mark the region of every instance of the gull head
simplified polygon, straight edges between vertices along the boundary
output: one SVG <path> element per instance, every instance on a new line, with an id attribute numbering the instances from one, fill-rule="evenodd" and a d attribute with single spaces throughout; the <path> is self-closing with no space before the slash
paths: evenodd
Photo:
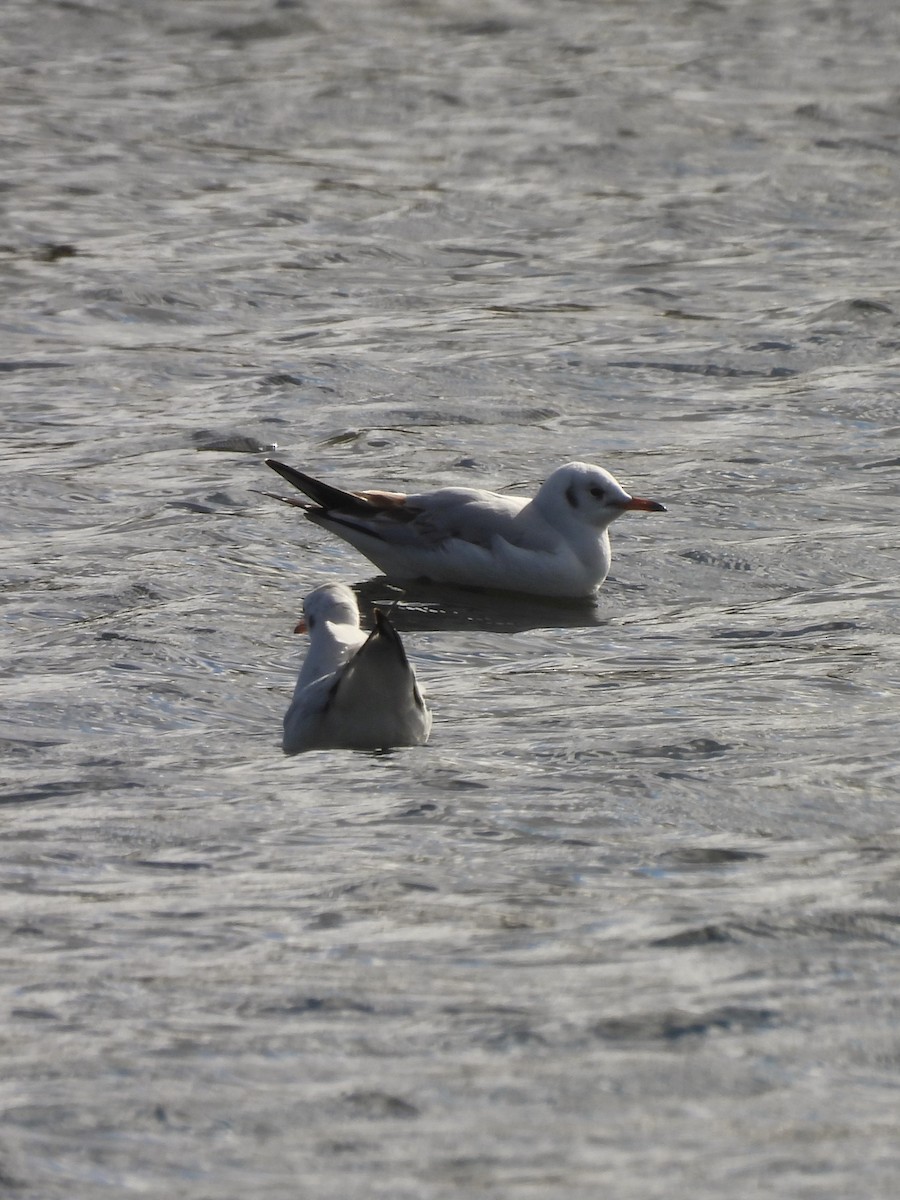
<path id="1" fill-rule="evenodd" d="M 598 466 L 580 462 L 571 462 L 556 469 L 545 481 L 535 500 L 546 516 L 554 515 L 557 522 L 573 521 L 590 525 L 599 530 L 605 530 L 615 519 L 629 511 L 666 512 L 665 506 L 659 502 L 630 495 L 609 472 Z"/>
<path id="2" fill-rule="evenodd" d="M 303 617 L 296 627 L 295 632 L 312 632 L 319 623 L 340 626 L 351 626 L 358 631 L 360 624 L 359 611 L 355 595 L 347 585 L 340 583 L 332 583 L 318 586 L 304 598 Z"/>

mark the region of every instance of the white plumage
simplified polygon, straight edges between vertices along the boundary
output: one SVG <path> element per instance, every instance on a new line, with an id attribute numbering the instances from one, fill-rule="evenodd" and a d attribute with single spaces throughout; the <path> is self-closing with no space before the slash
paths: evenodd
<path id="1" fill-rule="evenodd" d="M 548 596 L 579 598 L 591 596 L 608 575 L 610 561 L 609 525 L 626 511 L 667 511 L 660 502 L 631 496 L 607 470 L 576 461 L 555 469 L 531 501 L 471 488 L 446 488 L 414 495 L 376 491 L 348 492 L 328 485 L 275 460 L 267 460 L 268 465 L 314 501 L 286 500 L 303 509 L 307 518 L 350 543 L 387 575 L 402 579 L 420 579 Z"/>
<path id="2" fill-rule="evenodd" d="M 337 748 L 372 750 L 426 743 L 433 719 L 424 702 L 398 633 L 385 615 L 376 609 L 374 629 L 368 634 L 361 630 L 358 606 L 353 592 L 345 584 L 326 584 L 309 593 L 304 603 L 304 618 L 296 629 L 309 633 L 309 651 L 299 673 L 291 703 L 284 717 L 283 751 L 288 755 L 314 749 Z"/>

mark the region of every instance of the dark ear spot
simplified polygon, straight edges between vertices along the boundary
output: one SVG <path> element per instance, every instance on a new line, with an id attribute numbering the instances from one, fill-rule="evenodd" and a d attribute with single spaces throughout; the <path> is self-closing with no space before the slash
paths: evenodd
<path id="1" fill-rule="evenodd" d="M 315 627 L 316 619 L 314 616 L 308 616 L 306 619 L 307 629 L 310 631 Z"/>
<path id="2" fill-rule="evenodd" d="M 574 484 L 569 484 L 565 492 L 565 497 L 572 508 L 579 508 L 579 501 L 576 488 Z"/>

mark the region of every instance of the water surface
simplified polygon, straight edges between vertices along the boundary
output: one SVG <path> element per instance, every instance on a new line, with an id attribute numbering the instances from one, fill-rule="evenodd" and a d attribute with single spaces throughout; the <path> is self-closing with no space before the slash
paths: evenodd
<path id="1" fill-rule="evenodd" d="M 179 0 L 127 5 L 8 0 L 5 7 L 2 312 L 4 608 L 2 940 L 5 1009 L 0 1178 L 12 1194 L 51 1200 L 77 1196 L 495 1198 L 894 1197 L 898 1178 L 897 472 L 898 14 L 889 4 L 434 3 Z M 429 747 L 383 755 L 324 752 L 283 760 L 279 729 L 303 648 L 291 634 L 306 591 L 332 578 L 358 585 L 364 605 L 397 593 L 351 550 L 259 493 L 281 486 L 262 462 L 273 445 L 281 459 L 347 486 L 475 485 L 529 494 L 560 461 L 595 460 L 670 513 L 624 517 L 613 529 L 613 569 L 594 609 L 422 587 L 404 594 L 395 615 L 436 716 Z"/>

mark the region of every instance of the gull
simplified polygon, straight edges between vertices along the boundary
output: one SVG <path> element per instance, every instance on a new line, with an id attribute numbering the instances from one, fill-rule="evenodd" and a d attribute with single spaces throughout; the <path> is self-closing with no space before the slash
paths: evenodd
<path id="1" fill-rule="evenodd" d="M 304 615 L 294 632 L 309 632 L 310 649 L 299 673 L 291 703 L 284 717 L 283 751 L 290 755 L 313 749 L 338 748 L 373 750 L 426 743 L 433 719 L 424 702 L 399 635 L 387 617 L 376 608 L 374 629 L 368 634 L 361 630 L 359 611 L 354 593 L 343 583 L 322 585 L 309 593 L 304 602 Z"/>
<path id="2" fill-rule="evenodd" d="M 606 469 L 582 462 L 570 462 L 554 470 L 531 500 L 465 487 L 448 487 L 417 494 L 376 491 L 346 491 L 320 481 L 274 459 L 265 463 L 313 501 L 274 497 L 301 508 L 309 520 L 349 542 L 386 575 L 402 579 L 419 579 L 551 597 L 584 598 L 592 596 L 608 574 L 610 562 L 609 524 L 628 511 L 666 512 L 663 503 L 630 495 Z"/>

